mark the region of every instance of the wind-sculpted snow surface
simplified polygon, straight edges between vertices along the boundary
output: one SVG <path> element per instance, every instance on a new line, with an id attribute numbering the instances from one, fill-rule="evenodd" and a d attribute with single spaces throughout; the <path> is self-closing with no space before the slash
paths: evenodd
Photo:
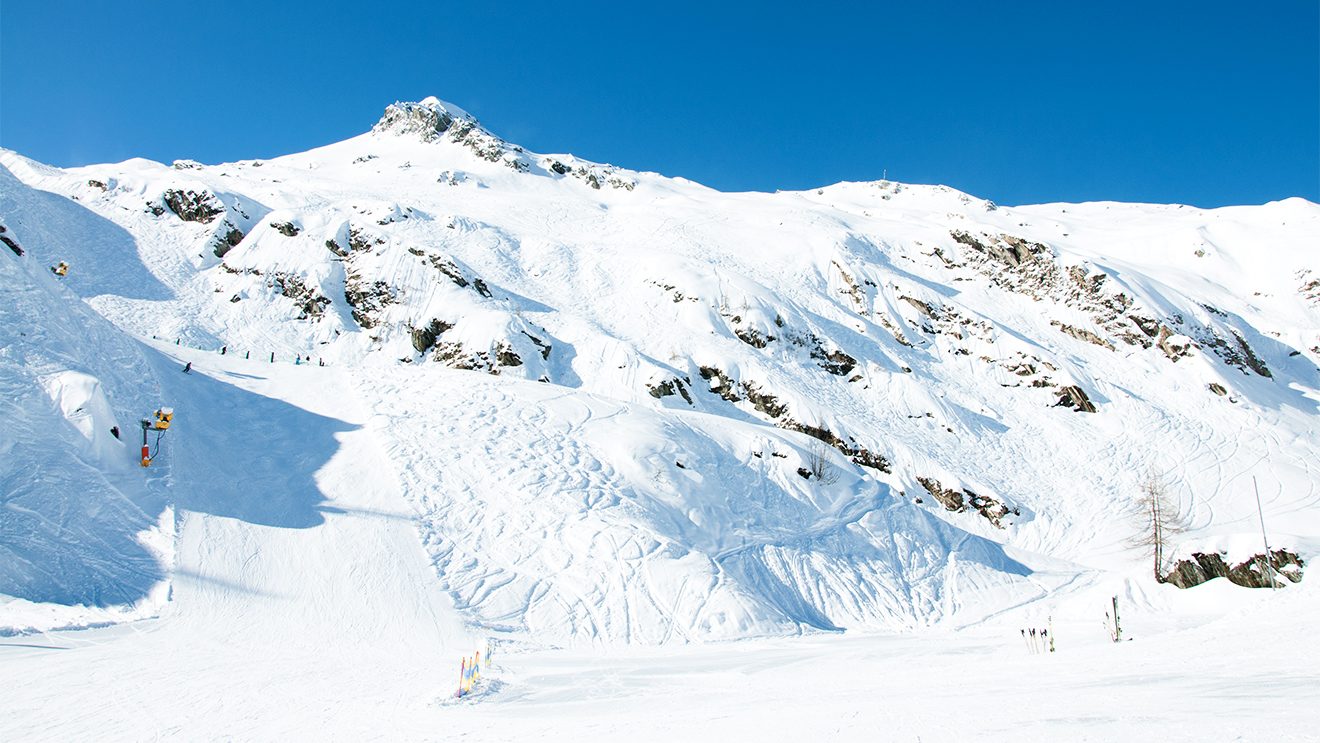
<path id="1" fill-rule="evenodd" d="M 1275 544 L 1312 561 L 1320 547 L 1320 309 L 1315 298 L 1320 207 L 1300 199 L 1225 209 L 1107 203 L 1002 207 L 941 186 L 849 182 L 805 192 L 724 194 L 681 180 L 527 150 L 498 138 L 462 109 L 433 99 L 391 106 L 373 132 L 297 155 L 216 165 L 140 161 L 62 170 L 0 152 L 18 179 L 0 182 L 34 239 L 32 262 L 72 261 L 65 287 L 125 331 L 253 358 L 316 359 L 350 372 L 418 520 L 437 573 L 469 619 L 484 627 L 556 642 L 591 640 L 654 643 L 834 629 L 961 624 L 1112 575 L 1148 575 L 1139 552 L 1126 548 L 1138 478 L 1157 470 L 1193 523 L 1179 550 L 1222 550 L 1246 560 L 1259 530 L 1250 481 L 1257 480 Z M 303 526 L 315 526 L 316 495 L 281 474 L 258 470 L 250 476 L 293 491 Z M 97 386 L 80 376 L 46 380 L 57 405 Z M 329 456 L 321 436 L 305 467 Z M 217 428 L 216 438 L 240 447 L 241 436 Z M 220 390 L 198 405 L 229 404 Z"/>

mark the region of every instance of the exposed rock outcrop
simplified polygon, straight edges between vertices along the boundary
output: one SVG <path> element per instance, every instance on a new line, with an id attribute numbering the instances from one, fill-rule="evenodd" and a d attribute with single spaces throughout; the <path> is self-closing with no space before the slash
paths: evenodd
<path id="1" fill-rule="evenodd" d="M 745 399 L 750 402 L 755 410 L 767 416 L 779 427 L 803 433 L 826 443 L 847 456 L 856 464 L 886 472 L 890 472 L 890 463 L 885 457 L 858 444 L 850 436 L 847 440 L 824 428 L 801 423 L 787 416 L 788 407 L 775 396 L 764 390 L 757 383 L 749 381 L 736 382 L 726 373 L 718 368 L 703 366 L 698 369 L 701 377 L 710 383 L 710 391 L 731 402 L 739 402 Z"/>
<path id="2" fill-rule="evenodd" d="M 1085 329 L 1079 328 L 1056 321 L 1051 321 L 1051 325 L 1057 328 L 1063 333 L 1072 337 L 1112 351 L 1114 348 L 1113 344 L 1108 341 L 1103 339 L 1093 332 Z"/>
<path id="3" fill-rule="evenodd" d="M 533 343 L 538 349 L 543 360 L 549 360 L 552 350 L 552 345 L 538 337 L 524 330 L 519 332 Z M 479 289 L 484 287 L 484 283 L 482 283 Z M 487 292 L 484 296 L 490 296 Z M 480 282 L 479 278 L 476 282 Z"/>
<path id="4" fill-rule="evenodd" d="M 1189 558 L 1178 561 L 1163 580 L 1185 590 L 1218 577 L 1225 577 L 1236 585 L 1252 588 L 1270 588 L 1272 583 L 1280 587 L 1288 584 L 1269 577 L 1263 553 L 1257 554 L 1237 565 L 1229 566 L 1221 553 L 1207 553 L 1195 552 Z M 1278 549 L 1270 551 L 1270 567 L 1273 573 L 1292 583 L 1300 582 L 1305 565 L 1303 559 L 1290 550 Z"/>
<path id="5" fill-rule="evenodd" d="M 1067 407 L 1079 412 L 1096 413 L 1097 409 L 1083 390 L 1077 386 L 1064 386 L 1059 391 L 1059 398 L 1055 405 L 1057 407 Z"/>
<path id="6" fill-rule="evenodd" d="M 818 342 L 811 352 L 811 357 L 817 361 L 817 365 L 829 373 L 838 376 L 842 376 L 847 374 L 856 367 L 856 359 L 840 350 L 826 351 Z"/>
<path id="7" fill-rule="evenodd" d="M 780 427 L 800 432 L 813 437 L 833 447 L 850 458 L 856 464 L 887 473 L 891 472 L 889 460 L 881 454 L 870 450 L 858 444 L 850 436 L 847 441 L 826 428 L 800 423 L 791 419 L 786 419 L 781 423 Z"/>
<path id="8" fill-rule="evenodd" d="M 427 254 L 420 249 L 410 248 L 411 253 L 418 256 L 424 256 L 433 267 L 460 288 L 472 287 L 475 292 L 486 298 L 490 298 L 492 294 L 488 286 L 484 280 L 460 269 L 453 260 L 436 254 Z"/>
<path id="9" fill-rule="evenodd" d="M 681 396 L 689 405 L 693 404 L 692 398 L 686 388 L 684 381 L 676 378 L 671 378 L 656 384 L 650 384 L 646 385 L 649 393 L 653 398 L 660 399 L 677 394 Z"/>
<path id="10" fill-rule="evenodd" d="M 731 402 L 738 402 L 744 399 L 748 400 L 756 410 L 773 419 L 782 416 L 787 410 L 787 406 L 781 403 L 776 396 L 764 391 L 754 382 L 745 381 L 740 383 L 733 380 L 723 371 L 715 367 L 701 366 L 699 370 L 700 376 L 710 383 L 710 391 Z"/>
<path id="11" fill-rule="evenodd" d="M 519 172 L 530 170 L 530 163 L 521 147 L 509 143 L 487 131 L 474 117 L 458 108 L 432 97 L 419 102 L 397 102 L 387 107 L 381 119 L 373 128 L 373 132 L 415 136 L 426 142 L 434 142 L 442 139 L 467 148 L 478 157 L 488 161 L 501 163 Z"/>
<path id="12" fill-rule="evenodd" d="M 1212 323 L 1193 321 L 1176 314 L 1160 319 L 1125 293 L 1111 288 L 1108 274 L 1091 272 L 1084 265 L 1060 266 L 1049 246 L 1003 234 L 996 236 L 954 230 L 949 233 L 954 241 L 968 249 L 961 252 L 964 263 L 954 262 L 938 247 L 933 252 L 950 268 L 971 267 L 986 276 L 999 288 L 1041 300 L 1047 298 L 1089 314 L 1100 332 L 1053 321 L 1053 325 L 1073 337 L 1113 350 L 1116 341 L 1143 348 L 1157 347 L 1173 362 L 1187 356 L 1198 346 L 1214 352 L 1229 365 L 1267 377 L 1272 374 L 1238 329 L 1222 327 L 1230 318 L 1228 313 L 1206 305 L 1205 310 L 1216 318 Z"/>
<path id="13" fill-rule="evenodd" d="M 1004 520 L 1009 514 L 1020 515 L 1020 509 L 1010 509 L 1000 501 L 992 497 L 978 494 L 968 489 L 959 490 L 951 488 L 944 488 L 938 479 L 917 477 L 919 484 L 949 512 L 965 512 L 969 507 L 975 510 L 994 526 L 1001 529 L 1005 528 Z"/>
<path id="14" fill-rule="evenodd" d="M 523 365 L 523 360 L 506 341 L 498 341 L 487 350 L 475 350 L 469 349 L 459 342 L 440 342 L 436 344 L 433 359 L 454 369 L 480 371 L 498 376 L 500 367 L 514 367 Z"/>
<path id="15" fill-rule="evenodd" d="M 611 165 L 580 164 L 576 167 L 553 158 L 546 158 L 541 165 L 549 172 L 559 176 L 565 176 L 578 179 L 593 189 L 600 190 L 604 184 L 612 188 L 632 191 L 637 185 L 636 180 L 622 175 Z"/>
<path id="16" fill-rule="evenodd" d="M 436 345 L 437 339 L 446 331 L 453 328 L 453 324 L 436 319 L 432 319 L 426 326 L 419 328 L 411 328 L 411 339 L 414 349 L 421 353 L 425 353 Z"/>
<path id="17" fill-rule="evenodd" d="M 1320 306 L 1320 278 L 1315 278 L 1310 270 L 1304 269 L 1298 272 L 1297 277 L 1301 284 L 1297 290 L 1304 300 L 1311 304 Z"/>
<path id="18" fill-rule="evenodd" d="M 423 141 L 430 142 L 439 139 L 453 124 L 455 117 L 450 110 L 433 97 L 419 102 L 397 102 L 386 107 L 383 116 L 373 128 L 373 132 L 381 133 L 390 132 L 400 135 L 416 135 Z M 366 161 L 363 157 L 358 161 Z M 373 156 L 365 159 L 375 159 Z"/>
<path id="19" fill-rule="evenodd" d="M 735 328 L 734 333 L 736 337 L 754 348 L 763 349 L 767 347 L 769 343 L 777 339 L 772 335 L 765 334 L 753 328 Z"/>
<path id="20" fill-rule="evenodd" d="M 244 239 L 245 234 L 231 223 L 226 221 L 223 227 L 218 231 L 213 239 L 212 246 L 212 251 L 216 258 L 223 258 L 231 249 L 239 244 Z"/>
<path id="21" fill-rule="evenodd" d="M 349 247 L 352 252 L 370 252 L 374 247 L 386 244 L 385 240 L 378 236 L 370 234 L 364 230 L 354 226 L 350 226 L 349 231 Z"/>
<path id="22" fill-rule="evenodd" d="M 8 230 L 4 225 L 0 225 L 0 242 L 3 242 L 16 255 L 20 257 L 24 255 L 24 251 L 18 243 L 8 234 Z"/>
<path id="23" fill-rule="evenodd" d="M 1233 341 L 1230 342 L 1211 329 L 1207 329 L 1207 334 L 1198 339 L 1200 343 L 1212 349 L 1227 363 L 1236 367 L 1246 373 L 1248 369 L 1260 376 L 1267 378 L 1272 378 L 1272 373 L 1266 365 L 1257 355 L 1240 332 L 1232 330 Z"/>
<path id="24" fill-rule="evenodd" d="M 210 223 L 224 213 L 224 209 L 209 192 L 203 191 L 199 193 L 189 189 L 185 191 L 172 189 L 164 192 L 162 197 L 165 205 L 183 221 L 203 223 Z M 159 215 L 164 212 L 155 212 Z"/>
<path id="25" fill-rule="evenodd" d="M 286 297 L 294 301 L 300 312 L 297 320 L 318 319 L 323 315 L 325 308 L 331 304 L 331 300 L 318 292 L 315 288 L 308 286 L 298 275 L 278 272 L 273 272 L 268 276 L 272 286 L 276 288 Z"/>
<path id="26" fill-rule="evenodd" d="M 394 291 L 388 283 L 380 280 L 365 282 L 359 274 L 348 274 L 345 285 L 345 299 L 351 310 L 351 314 L 356 323 L 364 329 L 374 328 L 379 322 L 382 310 L 395 301 Z"/>

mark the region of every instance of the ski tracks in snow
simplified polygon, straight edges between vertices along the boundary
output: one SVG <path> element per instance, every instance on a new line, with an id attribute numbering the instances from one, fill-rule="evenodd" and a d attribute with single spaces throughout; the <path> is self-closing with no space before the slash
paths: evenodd
<path id="1" fill-rule="evenodd" d="M 98 737 L 139 738 L 191 729 L 249 739 L 348 724 L 339 733 L 378 718 L 381 708 L 418 707 L 450 685 L 450 665 L 471 648 L 471 637 L 442 590 L 417 539 L 411 512 L 365 421 L 351 385 L 333 369 L 271 367 L 265 375 L 228 376 L 252 395 L 278 397 L 309 411 L 333 412 L 348 419 L 329 458 L 316 469 L 314 486 L 322 496 L 322 522 L 291 527 L 256 523 L 232 516 L 181 509 L 172 600 L 159 619 L 76 633 L 50 633 L 46 644 L 72 647 L 68 650 L 7 654 L 0 675 L 15 712 L 52 705 L 47 695 L 58 689 L 63 707 L 81 711 L 50 722 L 48 735 L 75 738 L 94 728 Z M 176 490 L 189 490 L 192 504 L 227 496 L 228 477 L 210 477 L 225 466 L 256 471 L 281 452 L 256 448 L 281 441 L 290 446 L 308 435 L 298 414 L 264 420 L 269 430 L 251 440 L 249 451 L 177 445 L 167 450 Z M 181 414 L 170 434 L 176 440 L 205 435 L 207 423 L 182 412 L 204 413 L 189 399 L 211 378 L 225 378 L 224 358 L 179 350 L 180 358 L 194 361 L 193 376 L 168 379 L 162 392 L 173 397 Z M 225 427 L 223 409 L 212 409 L 211 427 Z M 228 463 L 200 467 L 195 455 Z M 224 443 L 241 446 L 242 435 L 223 438 Z M 380 735 L 374 724 L 358 733 Z M 224 679 L 224 694 L 217 694 L 217 679 Z M 9 736 L 0 722 L 0 739 Z"/>

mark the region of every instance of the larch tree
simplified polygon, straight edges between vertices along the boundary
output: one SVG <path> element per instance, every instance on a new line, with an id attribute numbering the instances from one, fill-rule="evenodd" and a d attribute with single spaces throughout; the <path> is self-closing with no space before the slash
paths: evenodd
<path id="1" fill-rule="evenodd" d="M 1134 545 L 1150 550 L 1152 556 L 1154 576 L 1157 582 L 1165 582 L 1164 566 L 1166 555 L 1172 548 L 1172 539 L 1188 530 L 1188 517 L 1180 508 L 1178 502 L 1171 496 L 1163 475 L 1152 467 L 1146 471 L 1138 483 L 1139 491 L 1137 503 L 1137 521 L 1140 528 L 1133 541 Z"/>

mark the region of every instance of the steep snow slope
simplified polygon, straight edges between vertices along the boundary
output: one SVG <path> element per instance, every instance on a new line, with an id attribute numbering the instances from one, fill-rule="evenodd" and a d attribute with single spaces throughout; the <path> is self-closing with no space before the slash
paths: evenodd
<path id="1" fill-rule="evenodd" d="M 161 455 L 172 471 L 179 524 L 168 601 L 155 618 L 90 632 L 51 632 L 0 644 L 0 684 L 22 696 L 9 695 L 0 736 L 8 740 L 32 737 L 125 739 L 155 734 L 261 737 L 307 735 L 311 727 L 330 735 L 348 725 L 361 735 L 389 735 L 388 710 L 424 708 L 436 698 L 440 675 L 448 682 L 452 660 L 476 646 L 431 569 L 390 468 L 366 427 L 367 415 L 342 370 L 280 364 L 267 366 L 163 346 L 143 349 L 160 381 L 160 393 L 175 405 L 174 443 Z M 178 372 L 185 360 L 195 363 L 192 375 Z"/>
<path id="2" fill-rule="evenodd" d="M 392 106 L 371 133 L 299 155 L 212 166 L 134 162 L 59 171 L 5 152 L 0 161 L 57 208 L 94 214 L 84 221 L 28 219 L 54 236 L 33 255 L 74 264 L 68 286 L 123 329 L 259 359 L 309 356 L 346 370 L 375 413 L 370 425 L 414 509 L 441 581 L 473 622 L 551 642 L 587 639 L 659 642 L 817 629 L 907 627 L 938 621 L 964 623 L 1040 598 L 1149 574 L 1138 552 L 1124 548 L 1136 478 L 1150 466 L 1159 470 L 1195 525 L 1182 546 L 1251 555 L 1257 530 L 1250 484 L 1257 477 L 1276 543 L 1312 558 L 1320 545 L 1316 418 L 1320 384 L 1319 207 L 1299 200 L 1232 209 L 1100 204 L 1002 208 L 943 187 L 851 182 L 802 193 L 722 194 L 689 182 L 523 150 L 489 133 L 459 108 L 431 99 Z M 144 273 L 107 265 L 103 245 L 124 247 Z M 296 491 L 297 477 L 264 476 Z"/>
<path id="3" fill-rule="evenodd" d="M 109 224 L 62 198 L 30 190 L 0 168 L 0 232 L 17 248 L 0 247 L 0 453 L 0 595 L 6 596 L 0 630 L 109 621 L 148 614 L 165 602 L 165 592 L 159 589 L 172 553 L 173 525 L 164 493 L 169 471 L 154 472 L 144 479 L 137 466 L 137 419 L 155 409 L 157 382 L 139 347 L 63 287 L 38 257 L 50 246 L 51 232 L 36 227 L 57 220 L 75 233 L 93 223 L 105 230 Z M 121 429 L 123 441 L 112 436 L 113 427 Z"/>
<path id="4" fill-rule="evenodd" d="M 434 697 L 434 670 L 475 646 L 430 566 L 390 468 L 366 427 L 366 414 L 342 370 L 278 364 L 261 366 L 231 356 L 229 366 L 214 364 L 208 355 L 160 343 L 158 349 L 140 344 L 91 311 L 37 259 L 64 246 L 26 238 L 28 225 L 39 220 L 50 235 L 59 235 L 59 220 L 77 217 L 75 204 L 65 212 L 31 207 L 40 197 L 10 179 L 0 199 L 7 235 L 23 252 L 0 252 L 1 317 L 0 380 L 5 392 L 0 533 L 0 635 L 44 633 L 139 619 L 99 635 L 77 634 L 77 651 L 55 657 L 15 657 L 14 649 L 51 647 L 22 641 L 6 643 L 0 674 L 7 689 L 28 688 L 25 698 L 8 700 L 4 739 L 24 738 L 40 729 L 55 737 L 130 737 L 185 708 L 188 723 L 223 731 L 240 719 L 258 720 L 268 736 L 279 713 L 295 705 L 316 710 L 323 721 L 362 716 L 339 695 L 345 678 L 361 686 L 355 697 L 365 707 L 426 704 Z M 150 469 L 137 466 L 136 418 L 164 402 L 175 408 L 175 421 Z M 70 682 L 93 695 L 70 703 Z M 49 725 L 53 709 L 63 709 L 58 726 Z M 193 374 L 180 373 L 184 361 L 195 362 Z M 116 423 L 124 433 L 122 442 L 109 433 Z"/>

